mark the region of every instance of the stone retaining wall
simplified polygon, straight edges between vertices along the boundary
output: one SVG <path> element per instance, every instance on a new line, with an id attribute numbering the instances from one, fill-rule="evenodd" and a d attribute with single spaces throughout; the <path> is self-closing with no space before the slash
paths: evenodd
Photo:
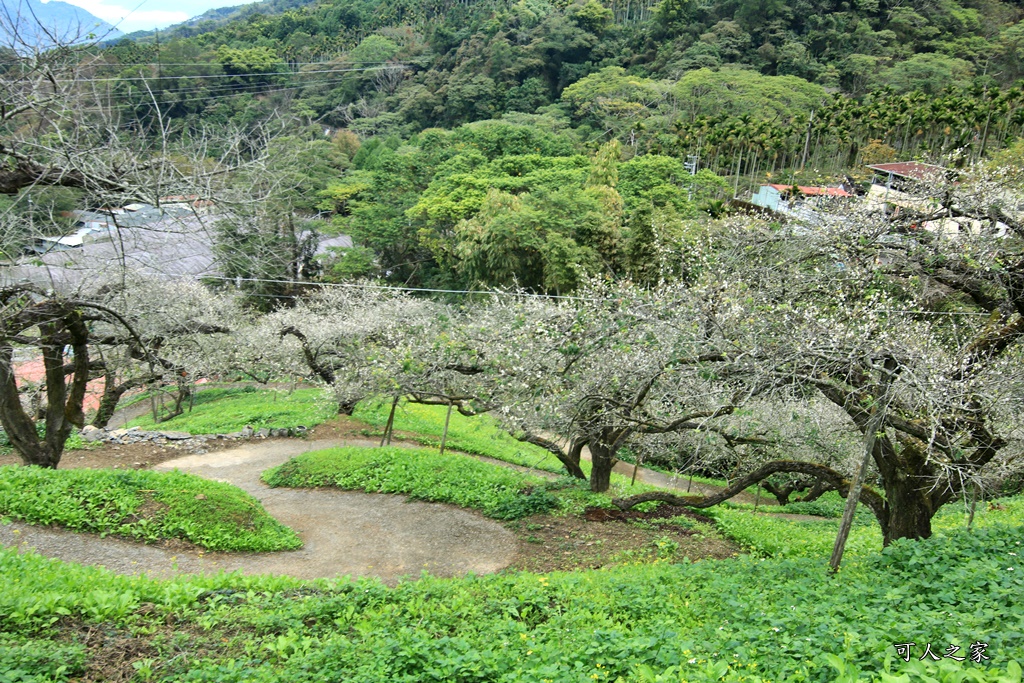
<path id="1" fill-rule="evenodd" d="M 88 425 L 81 430 L 81 438 L 87 442 L 104 442 L 114 444 L 129 444 L 149 442 L 158 445 L 168 445 L 196 452 L 202 449 L 207 442 L 219 440 L 261 439 L 270 437 L 305 436 L 309 430 L 303 426 L 288 428 L 262 428 L 257 430 L 247 425 L 242 431 L 225 434 L 214 434 L 194 435 L 186 432 L 174 431 L 147 431 L 137 427 L 109 430 Z"/>

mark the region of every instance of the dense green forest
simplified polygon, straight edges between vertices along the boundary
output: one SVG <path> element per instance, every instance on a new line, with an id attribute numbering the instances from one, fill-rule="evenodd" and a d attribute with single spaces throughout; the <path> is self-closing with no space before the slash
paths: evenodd
<path id="1" fill-rule="evenodd" d="M 603 274 L 653 281 L 652 258 L 659 250 L 679 250 L 702 233 L 691 219 L 724 214 L 729 198 L 745 198 L 762 183 L 817 184 L 866 180 L 864 164 L 914 159 L 960 168 L 997 155 L 1016 157 L 1013 144 L 1024 132 L 1024 33 L 1020 3 L 989 1 L 802 3 L 710 1 L 447 2 L 275 0 L 212 13 L 159 34 L 140 34 L 88 51 L 79 66 L 87 113 L 111 113 L 127 133 L 166 138 L 186 151 L 201 139 L 211 159 L 224 152 L 212 131 L 241 131 L 254 150 L 263 146 L 292 189 L 278 194 L 244 222 L 218 227 L 224 274 L 233 278 L 341 280 L 369 276 L 416 286 L 520 286 L 553 293 L 570 291 L 583 276 Z M 34 203 L 13 201 L 14 209 L 60 223 L 61 211 L 92 198 L 40 189 Z M 315 260 L 303 233 L 353 235 L 357 246 Z M 668 275 L 683 274 L 688 266 L 679 262 Z"/>
<path id="2" fill-rule="evenodd" d="M 1011 119 L 1019 104 L 1020 92 L 999 92 L 1023 77 L 1024 40 L 1019 3 L 985 2 L 844 3 L 714 2 L 547 2 L 384 2 L 267 3 L 248 7 L 239 19 L 183 26 L 164 36 L 127 40 L 105 51 L 123 74 L 161 75 L 160 98 L 172 116 L 228 116 L 238 110 L 221 102 L 242 86 L 286 92 L 294 111 L 336 127 L 349 126 L 361 133 L 398 132 L 406 134 L 431 126 L 448 127 L 509 112 L 542 113 L 552 107 L 604 133 L 601 114 L 639 122 L 656 113 L 668 119 L 650 137 L 705 116 L 747 115 L 785 126 L 795 115 L 807 120 L 810 108 L 826 107 L 817 120 L 820 126 L 863 125 L 880 114 L 898 125 L 910 109 L 921 110 L 921 95 L 931 98 L 952 90 L 980 109 L 993 109 Z M 961 109 L 957 100 L 940 97 L 938 106 L 916 112 L 919 128 Z M 761 108 L 762 97 L 782 91 L 809 98 L 786 106 Z M 873 92 L 880 101 L 863 112 L 835 93 L 860 99 Z M 598 72 L 600 87 L 579 87 L 567 102 L 564 89 Z M 734 83 L 741 95 L 715 103 L 720 90 Z M 238 76 L 231 83 L 199 77 L 224 73 Z M 803 78 L 762 83 L 755 75 Z M 718 77 L 697 70 L 728 68 Z M 871 132 L 884 135 L 886 126 L 876 124 Z M 895 100 L 892 94 L 918 96 Z"/>

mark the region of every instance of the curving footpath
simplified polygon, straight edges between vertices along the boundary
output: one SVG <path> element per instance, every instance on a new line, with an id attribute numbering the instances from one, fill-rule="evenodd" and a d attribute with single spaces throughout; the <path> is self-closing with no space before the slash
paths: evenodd
<path id="1" fill-rule="evenodd" d="M 259 499 L 268 513 L 296 531 L 305 545 L 298 551 L 270 553 L 220 553 L 172 550 L 123 540 L 17 523 L 0 527 L 0 543 L 35 549 L 40 554 L 82 564 L 101 565 L 115 572 L 165 578 L 176 575 L 236 571 L 246 574 L 282 574 L 307 579 L 343 576 L 376 576 L 391 584 L 403 577 L 418 577 L 424 570 L 436 576 L 492 573 L 510 565 L 516 552 L 516 537 L 500 524 L 451 505 L 406 501 L 405 497 L 330 490 L 273 489 L 260 482 L 260 473 L 303 452 L 344 445 L 371 446 L 371 441 L 317 441 L 279 440 L 249 444 L 238 448 L 175 459 L 156 466 L 156 470 L 176 469 L 239 486 Z"/>

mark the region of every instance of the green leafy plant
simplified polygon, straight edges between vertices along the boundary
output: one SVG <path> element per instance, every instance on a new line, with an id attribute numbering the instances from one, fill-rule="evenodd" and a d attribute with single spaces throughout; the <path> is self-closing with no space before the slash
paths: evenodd
<path id="1" fill-rule="evenodd" d="M 128 426 L 137 426 L 147 429 L 156 429 L 188 432 L 194 434 L 228 433 L 239 431 L 248 425 L 256 429 L 263 427 L 286 428 L 301 426 L 310 427 L 330 419 L 334 413 L 329 401 L 323 400 L 323 391 L 319 389 L 298 389 L 290 393 L 272 390 L 259 390 L 252 387 L 236 388 L 215 388 L 197 392 L 192 410 L 155 425 L 151 415 L 146 414 L 130 422 Z"/>
<path id="2" fill-rule="evenodd" d="M 554 496 L 541 488 L 545 480 L 457 454 L 440 454 L 424 449 L 347 447 L 306 453 L 264 473 L 263 478 L 270 486 L 311 487 L 328 486 L 372 492 L 404 494 L 416 499 L 451 503 L 480 510 L 489 516 L 501 519 L 515 519 L 554 508 L 557 502 Z"/>
<path id="3" fill-rule="evenodd" d="M 302 545 L 296 534 L 268 515 L 256 499 L 234 486 L 179 472 L 156 472 L 140 470 L 54 470 L 31 467 L 0 466 L 0 516 L 36 524 L 61 526 L 78 531 L 124 536 L 148 542 L 172 538 L 182 539 L 211 550 L 238 551 L 271 551 L 297 548 Z"/>

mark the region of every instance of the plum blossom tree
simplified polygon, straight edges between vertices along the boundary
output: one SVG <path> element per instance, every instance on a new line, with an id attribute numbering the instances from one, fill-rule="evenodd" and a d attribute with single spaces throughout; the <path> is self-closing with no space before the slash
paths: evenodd
<path id="1" fill-rule="evenodd" d="M 105 425 L 126 391 L 143 385 L 171 382 L 184 389 L 202 370 L 185 363 L 205 355 L 197 352 L 203 336 L 230 331 L 222 322 L 226 308 L 213 303 L 211 294 L 196 283 L 154 284 L 137 282 L 93 297 L 56 295 L 25 284 L 5 287 L 0 292 L 0 424 L 25 464 L 54 468 L 59 463 L 65 443 L 73 428 L 85 425 L 83 405 L 88 382 L 95 377 L 105 377 L 105 387 L 94 424 Z M 44 370 L 45 404 L 41 408 L 44 429 L 41 435 L 36 428 L 36 415 L 24 404 L 15 371 L 15 349 L 32 348 L 40 354 Z"/>
<path id="2" fill-rule="evenodd" d="M 40 46 L 21 25 L 13 26 L 11 13 L 1 13 L 6 43 L 0 51 L 0 194 L 11 195 L 46 188 L 75 188 L 91 206 L 121 206 L 135 201 L 159 205 L 162 197 L 185 194 L 213 200 L 230 172 L 261 161 L 267 142 L 261 131 L 215 130 L 200 125 L 172 131 L 157 112 L 149 119 L 127 114 L 95 80 L 95 68 L 102 59 L 81 36 L 53 35 Z M 130 271 L 123 262 L 114 272 L 103 272 L 73 290 L 56 283 L 47 288 L 7 278 L 0 291 L 0 423 L 25 463 L 56 467 L 71 429 L 84 423 L 83 401 L 88 381 L 97 374 L 108 376 L 108 389 L 98 417 L 102 424 L 127 389 L 182 373 L 181 365 L 167 354 L 177 341 L 186 341 L 207 324 L 198 319 L 155 316 L 145 320 L 144 309 L 122 307 L 112 299 L 114 291 L 130 292 Z M 35 417 L 22 403 L 14 366 L 23 348 L 35 348 L 45 368 L 42 437 L 36 431 Z M 0 212 L 0 239 L 5 249 L 47 234 L 30 211 L 24 217 L 6 209 Z M 145 370 L 128 369 L 140 363 Z"/>
<path id="3" fill-rule="evenodd" d="M 731 448 L 766 443 L 755 429 L 741 431 L 725 425 L 725 420 L 756 393 L 743 385 L 717 380 L 720 367 L 730 359 L 725 350 L 735 342 L 724 335 L 721 317 L 715 330 L 707 325 L 704 292 L 678 285 L 643 290 L 626 283 L 593 282 L 576 297 L 556 301 L 525 297 L 493 301 L 485 315 L 502 329 L 486 355 L 500 371 L 489 373 L 499 384 L 493 391 L 501 407 L 497 412 L 514 433 L 555 453 L 573 476 L 584 477 L 579 460 L 587 447 L 592 463 L 590 482 L 593 491 L 607 491 L 619 449 L 661 435 L 694 432 L 713 436 Z"/>
<path id="4" fill-rule="evenodd" d="M 885 545 L 899 538 L 925 538 L 931 534 L 931 518 L 943 504 L 1021 469 L 1021 437 L 1018 418 L 1024 387 L 1020 366 L 1021 340 L 1024 336 L 1024 259 L 1021 255 L 1021 225 L 1006 209 L 1008 202 L 999 189 L 983 180 L 927 189 L 930 196 L 942 197 L 939 210 L 929 214 L 906 212 L 898 218 L 851 214 L 811 231 L 800 228 L 785 230 L 748 220 L 733 225 L 729 242 L 718 244 L 715 274 L 724 299 L 745 318 L 764 321 L 754 335 L 730 352 L 726 377 L 767 388 L 761 394 L 792 402 L 814 395 L 836 407 L 852 432 L 863 436 L 870 447 L 869 483 L 859 495 L 879 521 Z M 708 507 L 775 473 L 806 474 L 846 494 L 851 483 L 847 473 L 814 457 L 806 460 L 774 460 L 752 468 L 723 493 L 687 504 Z M 624 507 L 652 497 L 639 496 L 619 502 Z M 957 229 L 950 217 L 966 218 Z"/>

